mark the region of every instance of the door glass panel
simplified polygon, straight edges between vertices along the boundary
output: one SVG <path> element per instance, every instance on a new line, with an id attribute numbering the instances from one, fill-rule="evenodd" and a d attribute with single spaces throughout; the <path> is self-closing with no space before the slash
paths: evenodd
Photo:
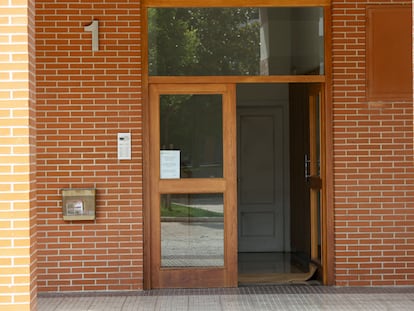
<path id="1" fill-rule="evenodd" d="M 161 157 L 160 161 L 161 165 L 160 170 L 162 179 L 167 178 L 219 178 L 223 177 L 223 143 L 222 120 L 222 95 L 212 94 L 208 95 L 160 95 L 160 135 Z M 173 165 L 177 167 L 174 172 L 168 172 Z M 167 151 L 176 151 L 174 156 L 174 152 Z"/>
<path id="2" fill-rule="evenodd" d="M 161 194 L 161 266 L 165 268 L 182 267 L 217 267 L 224 266 L 224 223 L 223 194 Z"/>
<path id="3" fill-rule="evenodd" d="M 209 76 L 240 75 L 255 76 L 278 75 L 302 75 L 306 74 L 319 75 L 324 75 L 324 34 L 323 9 L 319 7 L 297 7 L 293 8 L 280 7 L 276 8 L 148 8 L 148 34 L 149 74 L 160 76 Z"/>

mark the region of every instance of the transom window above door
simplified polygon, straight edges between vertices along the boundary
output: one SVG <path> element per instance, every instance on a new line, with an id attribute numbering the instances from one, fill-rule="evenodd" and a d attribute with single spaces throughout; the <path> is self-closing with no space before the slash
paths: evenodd
<path id="1" fill-rule="evenodd" d="M 267 7 L 265 8 L 148 8 L 148 68 L 150 76 L 258 76 L 281 75 L 324 75 L 324 9 L 320 7 Z"/>

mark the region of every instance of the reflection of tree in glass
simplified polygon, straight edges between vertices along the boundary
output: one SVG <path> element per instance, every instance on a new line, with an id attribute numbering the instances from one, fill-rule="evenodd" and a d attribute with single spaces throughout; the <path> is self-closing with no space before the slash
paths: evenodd
<path id="1" fill-rule="evenodd" d="M 191 116 L 191 111 L 186 103 L 190 101 L 192 95 L 162 95 L 160 99 L 160 122 L 161 126 L 160 135 L 161 150 L 167 150 L 180 149 L 181 145 L 188 145 L 188 143 L 182 143 L 186 141 L 186 137 L 189 137 L 189 133 L 184 132 L 185 128 L 184 125 L 187 124 L 187 128 L 192 119 Z"/>
<path id="2" fill-rule="evenodd" d="M 180 72 L 195 60 L 193 60 L 196 53 L 196 48 L 199 44 L 197 41 L 196 31 L 189 28 L 188 22 L 177 17 L 179 9 L 149 9 L 148 12 L 149 27 L 148 25 L 149 47 L 149 63 L 150 73 L 161 75 L 168 73 Z"/>
<path id="3" fill-rule="evenodd" d="M 162 95 L 160 99 L 160 143 L 161 149 L 173 149 L 181 151 L 181 157 L 182 177 L 191 177 L 191 174 L 202 174 L 200 171 L 200 166 L 211 164 L 217 164 L 222 165 L 222 114 L 221 95 Z M 211 149 L 209 153 L 205 151 L 206 146 Z"/>
<path id="4" fill-rule="evenodd" d="M 168 9 L 149 9 L 149 70 L 151 75 L 255 75 L 259 73 L 260 55 L 260 27 L 258 9 L 251 8 Z"/>

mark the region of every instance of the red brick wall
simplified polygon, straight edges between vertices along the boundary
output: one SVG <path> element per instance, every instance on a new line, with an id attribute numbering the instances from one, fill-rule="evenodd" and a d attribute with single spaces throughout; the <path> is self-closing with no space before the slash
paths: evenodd
<path id="1" fill-rule="evenodd" d="M 64 2 L 56 0 L 38 0 L 36 4 L 37 92 L 37 148 L 38 228 L 38 286 L 40 291 L 93 290 L 133 290 L 142 288 L 142 223 L 142 112 L 140 38 L 140 4 L 135 1 L 88 1 Z M 334 278 L 336 285 L 405 285 L 414 283 L 414 199 L 412 154 L 413 142 L 413 117 L 412 102 L 366 103 L 365 98 L 365 49 L 366 1 L 334 1 L 332 8 L 333 111 L 334 177 L 334 205 L 329 207 L 334 209 L 335 246 L 334 251 L 335 273 Z M 93 187 L 97 189 L 97 221 L 66 222 L 61 219 L 61 188 Z M 117 160 L 116 140 L 118 132 L 132 132 L 132 160 Z M 94 19 L 100 21 L 100 51 L 91 52 L 91 34 L 82 29 Z M 404 3 L 408 5 L 410 1 L 399 2 L 379 1 L 378 3 Z"/>
<path id="2" fill-rule="evenodd" d="M 13 0 L 0 2 L 0 309 L 9 311 L 36 310 L 37 279 L 36 260 L 36 186 L 35 135 L 36 131 L 35 122 L 35 57 L 34 0 L 22 2 Z"/>
<path id="3" fill-rule="evenodd" d="M 82 0 L 78 1 L 36 0 L 37 96 L 37 131 L 38 243 L 38 291 L 123 290 L 136 290 L 142 288 L 143 251 L 142 230 L 142 113 L 140 35 L 140 1 L 123 0 L 99 1 Z M 62 221 L 61 188 L 97 188 L 96 209 L 96 221 Z M 132 160 L 117 160 L 117 132 L 130 132 L 132 137 Z M 91 33 L 83 30 L 94 19 L 99 20 L 100 49 L 96 53 L 91 51 Z"/>
<path id="4" fill-rule="evenodd" d="M 401 4 L 410 5 L 412 1 L 378 1 L 374 2 L 354 1 L 338 1 L 334 0 L 332 11 L 333 103 L 334 185 L 335 268 L 335 284 L 340 285 L 414 285 L 414 180 L 413 157 L 413 102 L 398 102 L 370 103 L 365 100 L 366 77 L 365 73 L 366 23 L 366 4 Z"/>

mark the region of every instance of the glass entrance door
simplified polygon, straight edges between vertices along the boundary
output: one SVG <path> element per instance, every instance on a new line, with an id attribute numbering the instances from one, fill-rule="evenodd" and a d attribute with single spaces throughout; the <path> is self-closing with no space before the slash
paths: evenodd
<path id="1" fill-rule="evenodd" d="M 237 243 L 236 172 L 235 150 L 236 146 L 235 119 L 235 85 L 219 84 L 152 84 L 150 88 L 150 115 L 151 205 L 151 288 L 216 287 L 237 287 Z"/>

